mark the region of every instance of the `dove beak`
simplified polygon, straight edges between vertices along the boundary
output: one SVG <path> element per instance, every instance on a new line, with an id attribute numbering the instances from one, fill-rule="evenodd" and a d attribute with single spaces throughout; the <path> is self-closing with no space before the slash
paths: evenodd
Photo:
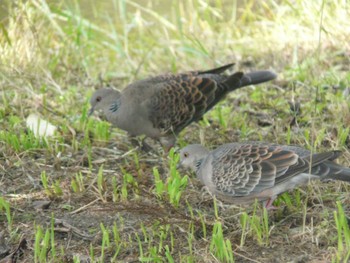
<path id="1" fill-rule="evenodd" d="M 94 107 L 91 107 L 88 113 L 88 117 L 90 117 L 93 113 L 94 111 Z"/>

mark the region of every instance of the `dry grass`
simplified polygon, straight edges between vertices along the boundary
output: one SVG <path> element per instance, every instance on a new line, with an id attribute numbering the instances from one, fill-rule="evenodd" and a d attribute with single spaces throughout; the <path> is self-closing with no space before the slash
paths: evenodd
<path id="1" fill-rule="evenodd" d="M 262 140 L 281 143 L 298 144 L 317 151 L 339 149 L 345 152 L 339 162 L 350 167 L 349 136 L 350 115 L 349 102 L 350 8 L 346 1 L 239 1 L 214 1 L 209 5 L 204 1 L 116 1 L 107 2 L 66 1 L 50 4 L 37 0 L 11 2 L 6 0 L 0 3 L 3 14 L 0 23 L 0 77 L 0 263 L 14 257 L 16 262 L 86 262 L 90 261 L 145 262 L 209 262 L 230 261 L 232 250 L 235 262 L 344 262 L 349 245 L 348 229 L 336 223 L 341 206 L 347 215 L 350 210 L 349 185 L 337 182 L 324 184 L 316 183 L 283 195 L 276 202 L 280 209 L 268 212 L 268 224 L 261 206 L 247 207 L 225 206 L 212 200 L 190 173 L 188 183 L 180 187 L 181 196 L 178 205 L 168 192 L 178 184 L 176 172 L 170 163 L 176 157 L 166 157 L 162 154 L 146 154 L 132 147 L 125 133 L 95 118 L 87 119 L 88 99 L 94 89 L 107 83 L 121 87 L 134 80 L 159 73 L 201 69 L 235 61 L 239 70 L 272 69 L 280 75 L 276 82 L 240 90 L 207 114 L 203 122 L 191 125 L 179 137 L 179 146 L 198 141 L 210 146 L 238 140 Z M 59 128 L 56 135 L 46 140 L 37 139 L 26 127 L 25 120 L 30 113 L 36 113 Z M 290 105 L 300 105 L 300 111 L 294 111 Z M 154 175 L 154 166 L 159 170 L 159 179 Z M 187 173 L 180 170 L 181 177 Z"/>

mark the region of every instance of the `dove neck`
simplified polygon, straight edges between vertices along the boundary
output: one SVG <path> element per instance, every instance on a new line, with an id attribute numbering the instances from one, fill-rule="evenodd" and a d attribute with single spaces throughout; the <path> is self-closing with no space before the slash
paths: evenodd
<path id="1" fill-rule="evenodd" d="M 121 101 L 120 98 L 116 98 L 118 99 L 115 99 L 111 102 L 107 104 L 109 106 L 106 106 L 104 110 L 107 120 L 113 123 L 115 122 L 118 115 L 118 109 L 119 109 L 121 105 Z"/>
<path id="2" fill-rule="evenodd" d="M 120 107 L 121 103 L 120 98 L 119 98 L 115 100 L 110 104 L 109 110 L 111 113 L 115 113 Z"/>
<path id="3" fill-rule="evenodd" d="M 197 160 L 195 164 L 195 171 L 196 173 L 199 172 L 200 168 L 201 168 L 201 164 L 203 163 L 204 158 L 200 158 L 202 159 Z"/>

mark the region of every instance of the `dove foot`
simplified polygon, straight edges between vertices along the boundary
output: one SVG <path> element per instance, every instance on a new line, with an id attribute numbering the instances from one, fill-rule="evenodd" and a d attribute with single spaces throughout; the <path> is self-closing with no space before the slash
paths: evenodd
<path id="1" fill-rule="evenodd" d="M 269 210 L 276 210 L 279 208 L 275 206 L 273 206 L 273 203 L 276 197 L 272 197 L 270 198 L 266 201 L 263 202 L 265 203 L 263 203 L 266 209 Z"/>
<path id="2" fill-rule="evenodd" d="M 145 142 L 144 138 L 141 143 L 141 150 L 148 153 L 149 152 L 155 152 L 154 148 Z"/>
<path id="3" fill-rule="evenodd" d="M 130 139 L 131 143 L 133 146 L 134 147 L 138 147 L 143 151 L 147 153 L 150 152 L 155 152 L 154 148 L 150 146 L 150 145 L 145 142 L 145 138 L 143 138 L 140 142 L 136 137 L 132 137 L 131 135 Z"/>

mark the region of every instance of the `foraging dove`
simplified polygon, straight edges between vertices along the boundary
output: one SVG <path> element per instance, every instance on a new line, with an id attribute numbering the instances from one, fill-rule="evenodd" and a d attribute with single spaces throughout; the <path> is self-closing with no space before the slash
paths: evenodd
<path id="1" fill-rule="evenodd" d="M 265 201 L 266 208 L 271 208 L 273 201 L 277 195 L 300 185 L 306 184 L 311 180 L 315 179 L 326 180 L 338 180 L 350 182 L 350 169 L 337 164 L 333 160 L 340 156 L 341 151 L 332 151 L 328 152 L 311 154 L 311 152 L 301 147 L 271 144 L 259 142 L 247 142 L 245 143 L 235 143 L 225 144 L 211 151 L 199 144 L 195 144 L 187 146 L 180 151 L 180 165 L 186 168 L 191 168 L 195 171 L 198 178 L 207 187 L 209 191 L 224 201 L 237 204 L 247 204 L 256 201 Z"/>
<path id="2" fill-rule="evenodd" d="M 194 71 L 175 75 L 171 74 L 161 75 L 137 81 L 128 85 L 122 92 L 113 89 L 103 88 L 96 91 L 90 99 L 91 108 L 89 114 L 91 115 L 94 110 L 102 109 L 108 121 L 117 127 L 126 131 L 132 136 L 145 135 L 154 139 L 159 139 L 163 146 L 167 149 L 171 148 L 174 144 L 176 140 L 176 135 L 192 122 L 200 120 L 204 114 L 214 106 L 230 92 L 236 89 L 249 85 L 262 83 L 276 78 L 276 74 L 270 71 L 258 71 L 244 74 L 240 71 L 229 76 L 220 75 L 235 64 L 229 64 L 221 67 L 205 71 Z"/>

